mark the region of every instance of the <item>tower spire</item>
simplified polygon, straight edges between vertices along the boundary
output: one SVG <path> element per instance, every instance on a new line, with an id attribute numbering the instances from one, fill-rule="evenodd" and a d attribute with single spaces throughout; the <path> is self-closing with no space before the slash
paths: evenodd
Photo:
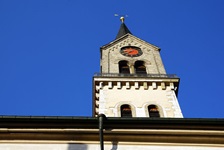
<path id="1" fill-rule="evenodd" d="M 125 24 L 124 22 L 125 18 L 126 17 L 122 16 L 120 17 L 121 23 L 120 28 L 118 34 L 117 33 L 116 39 L 117 39 L 129 33 L 130 34 L 132 34 L 128 28 Z"/>

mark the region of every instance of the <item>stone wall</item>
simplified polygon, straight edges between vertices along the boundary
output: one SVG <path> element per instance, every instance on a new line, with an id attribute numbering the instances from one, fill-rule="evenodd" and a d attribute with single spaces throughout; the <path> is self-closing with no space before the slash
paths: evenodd
<path id="1" fill-rule="evenodd" d="M 118 65 L 119 61 L 124 60 L 128 61 L 130 66 L 133 66 L 136 61 L 140 60 L 145 62 L 145 66 L 148 74 L 166 74 L 165 68 L 164 68 L 161 57 L 160 58 L 159 48 L 148 43 L 143 41 L 136 37 L 128 34 L 125 38 L 120 41 L 116 41 L 112 43 L 108 45 L 110 46 L 102 47 L 101 52 L 101 57 L 102 55 L 101 61 L 100 63 L 102 68 L 101 72 L 104 73 L 119 73 L 119 67 Z M 120 53 L 120 49 L 126 46 L 135 46 L 141 48 L 141 49 L 143 53 L 141 56 L 135 57 L 130 57 L 124 56 Z"/>

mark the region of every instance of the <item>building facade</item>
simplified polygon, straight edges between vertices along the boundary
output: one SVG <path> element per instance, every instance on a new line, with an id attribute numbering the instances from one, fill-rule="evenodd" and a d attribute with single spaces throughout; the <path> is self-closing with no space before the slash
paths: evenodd
<path id="1" fill-rule="evenodd" d="M 135 117 L 131 118 L 117 117 L 109 117 L 103 119 L 103 146 L 104 150 L 165 150 L 224 150 L 224 119 L 198 119 L 176 118 L 152 118 L 154 119 L 143 117 L 144 118 Z M 81 150 L 103 150 L 101 147 L 101 142 L 99 136 L 99 118 L 95 117 L 62 117 L 43 116 L 39 117 L 35 116 L 0 116 L 0 150 Z"/>

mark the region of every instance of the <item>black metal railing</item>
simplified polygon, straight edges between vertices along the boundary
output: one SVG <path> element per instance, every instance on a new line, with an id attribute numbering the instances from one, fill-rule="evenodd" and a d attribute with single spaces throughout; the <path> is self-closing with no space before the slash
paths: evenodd
<path id="1" fill-rule="evenodd" d="M 97 76 L 102 77 L 150 77 L 154 78 L 152 77 L 159 78 L 177 78 L 179 77 L 174 74 L 130 74 L 114 73 L 95 73 L 94 76 L 97 77 Z"/>

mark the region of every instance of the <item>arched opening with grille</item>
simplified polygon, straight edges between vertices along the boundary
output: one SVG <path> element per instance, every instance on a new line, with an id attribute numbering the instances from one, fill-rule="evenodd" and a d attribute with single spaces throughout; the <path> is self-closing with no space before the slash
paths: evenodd
<path id="1" fill-rule="evenodd" d="M 144 61 L 136 61 L 134 65 L 136 75 L 137 74 L 147 74 L 146 70 L 145 63 Z"/>
<path id="2" fill-rule="evenodd" d="M 131 106 L 127 104 L 125 104 L 120 107 L 121 111 L 121 117 L 128 117 L 126 118 L 132 117 L 132 113 Z"/>
<path id="3" fill-rule="evenodd" d="M 149 105 L 148 108 L 149 117 L 152 118 L 159 118 L 160 116 L 159 110 L 157 106 L 155 105 Z"/>
<path id="4" fill-rule="evenodd" d="M 119 61 L 119 73 L 128 74 L 130 74 L 130 70 L 128 65 L 128 61 L 122 60 L 123 61 Z"/>

